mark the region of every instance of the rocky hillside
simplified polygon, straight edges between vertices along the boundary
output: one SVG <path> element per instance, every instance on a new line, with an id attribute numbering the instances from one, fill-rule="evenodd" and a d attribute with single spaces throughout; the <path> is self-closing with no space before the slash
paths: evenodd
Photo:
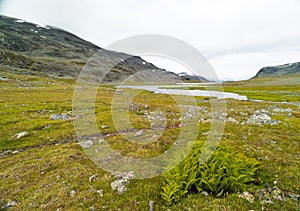
<path id="1" fill-rule="evenodd" d="M 298 63 L 293 63 L 276 66 L 265 67 L 260 70 L 256 75 L 254 78 L 270 77 L 275 76 L 293 75 L 295 75 L 300 74 L 300 62 L 296 62 Z"/>
<path id="2" fill-rule="evenodd" d="M 182 72 L 177 74 L 177 75 L 181 77 L 182 80 L 187 81 L 191 81 L 189 82 L 196 81 L 201 81 L 205 82 L 203 81 L 209 81 L 203 77 L 199 76 L 194 74 L 194 75 L 184 72 Z"/>
<path id="3" fill-rule="evenodd" d="M 145 61 L 139 57 L 135 56 L 128 57 L 129 55 L 103 49 L 72 34 L 66 31 L 50 26 L 40 25 L 0 15 L 0 65 L 1 69 L 13 71 L 17 71 L 22 74 L 39 75 L 45 75 L 57 77 L 69 77 L 73 78 L 77 76 L 88 60 L 98 51 L 101 60 L 108 64 L 114 61 L 118 60 L 118 65 L 114 67 L 110 73 L 106 76 L 105 81 L 110 82 L 121 80 L 134 73 L 141 71 L 146 70 L 145 77 L 139 77 L 138 80 L 149 80 L 148 76 L 159 79 L 162 81 L 170 79 L 180 79 L 177 75 L 161 69 Z"/>

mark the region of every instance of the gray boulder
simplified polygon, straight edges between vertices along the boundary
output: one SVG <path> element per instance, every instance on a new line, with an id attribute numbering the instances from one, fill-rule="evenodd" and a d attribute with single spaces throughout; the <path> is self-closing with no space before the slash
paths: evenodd
<path id="1" fill-rule="evenodd" d="M 51 120 L 71 120 L 72 119 L 70 115 L 68 114 L 52 114 L 50 117 Z"/>
<path id="2" fill-rule="evenodd" d="M 126 185 L 129 184 L 129 180 L 133 178 L 134 174 L 133 170 L 128 172 L 116 172 L 114 173 L 117 178 L 116 180 L 111 183 L 111 186 L 112 190 L 117 190 L 119 195 L 123 193 L 127 190 Z"/>
<path id="3" fill-rule="evenodd" d="M 272 118 L 266 113 L 260 113 L 258 112 L 256 113 L 249 118 L 246 122 L 246 124 L 261 125 L 266 124 L 275 125 L 281 123 L 277 120 L 272 120 Z"/>

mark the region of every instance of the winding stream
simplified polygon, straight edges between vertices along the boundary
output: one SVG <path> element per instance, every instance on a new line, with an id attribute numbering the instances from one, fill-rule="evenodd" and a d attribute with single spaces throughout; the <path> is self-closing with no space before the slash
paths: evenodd
<path id="1" fill-rule="evenodd" d="M 245 96 L 233 93 L 227 92 L 214 91 L 204 90 L 194 90 L 180 89 L 181 86 L 177 85 L 178 89 L 174 88 L 177 86 L 170 86 L 173 88 L 162 88 L 158 86 L 129 86 L 125 85 L 127 86 L 118 86 L 116 87 L 121 89 L 124 88 L 137 89 L 141 89 L 153 92 L 157 94 L 161 94 L 178 95 L 195 96 L 199 96 L 216 97 L 217 99 L 221 99 L 230 98 L 238 100 L 247 100 L 249 99 Z"/>

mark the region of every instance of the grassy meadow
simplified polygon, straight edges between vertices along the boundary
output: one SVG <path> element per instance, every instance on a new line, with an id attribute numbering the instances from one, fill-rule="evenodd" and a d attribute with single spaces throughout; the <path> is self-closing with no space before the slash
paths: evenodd
<path id="1" fill-rule="evenodd" d="M 46 78 L 29 75 L 23 75 L 1 70 L 0 96 L 0 208 L 6 209 L 5 204 L 12 201 L 18 202 L 7 210 L 149 210 L 149 201 L 153 201 L 154 210 L 291 210 L 299 210 L 299 200 L 288 196 L 288 194 L 299 194 L 300 188 L 300 161 L 299 157 L 300 145 L 300 111 L 299 107 L 300 97 L 299 77 L 258 79 L 239 82 L 229 82 L 224 84 L 224 90 L 245 95 L 251 99 L 258 99 L 264 101 L 241 101 L 228 99 L 226 104 L 227 110 L 225 118 L 233 117 L 237 122 L 227 121 L 220 145 L 230 147 L 234 153 L 240 153 L 249 158 L 257 160 L 260 166 L 257 175 L 258 180 L 254 183 L 248 184 L 246 191 L 251 192 L 255 200 L 251 203 L 243 198 L 239 197 L 239 193 L 229 193 L 219 197 L 212 194 L 204 195 L 195 190 L 190 191 L 178 201 L 167 204 L 160 195 L 164 184 L 164 175 L 142 180 L 134 179 L 127 185 L 127 191 L 120 195 L 111 189 L 111 184 L 116 178 L 100 168 L 91 161 L 78 143 L 73 124 L 73 120 L 50 120 L 51 115 L 60 113 L 72 115 L 72 100 L 75 81 L 68 79 Z M 154 142 L 144 145 L 128 142 L 118 133 L 111 120 L 110 104 L 116 89 L 112 86 L 108 85 L 99 87 L 96 99 L 96 120 L 100 131 L 105 137 L 105 141 L 114 149 L 127 156 L 142 158 L 152 157 L 161 154 L 173 146 L 179 133 L 180 123 L 178 106 L 170 96 L 143 91 L 135 97 L 133 103 L 137 106 L 128 113 L 133 125 L 137 130 L 150 128 L 151 126 L 145 115 L 158 109 L 164 113 L 167 119 L 166 129 L 161 137 Z M 199 133 L 196 141 L 205 142 L 210 128 L 210 101 L 205 97 L 196 97 L 197 106 L 208 109 L 199 123 Z M 256 190 L 276 186 L 285 193 L 284 200 L 272 199 L 273 203 L 262 203 Z M 256 125 L 244 123 L 258 110 L 269 109 L 271 118 L 281 123 L 273 125 L 268 124 Z M 15 135 L 25 131 L 29 134 L 19 138 Z M 89 181 L 90 176 L 98 174 L 96 181 Z M 279 111 L 272 111 L 274 107 L 279 107 Z M 129 89 L 124 92 L 133 92 Z M 132 132 L 124 130 L 124 133 Z"/>

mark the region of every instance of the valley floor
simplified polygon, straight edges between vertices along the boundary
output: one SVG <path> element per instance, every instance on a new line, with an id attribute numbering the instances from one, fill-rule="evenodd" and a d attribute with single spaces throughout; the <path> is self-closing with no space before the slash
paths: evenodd
<path id="1" fill-rule="evenodd" d="M 167 204 L 162 200 L 160 195 L 163 182 L 162 176 L 142 180 L 131 179 L 124 193 L 120 194 L 112 189 L 111 184 L 116 178 L 93 163 L 79 144 L 75 133 L 72 116 L 72 104 L 74 81 L 67 79 L 45 78 L 11 73 L 1 70 L 0 75 L 0 208 L 5 209 L 10 205 L 8 210 L 149 210 L 149 202 L 153 203 L 154 210 L 299 210 L 300 174 L 300 110 L 299 106 L 300 98 L 299 77 L 262 79 L 240 82 L 224 83 L 224 90 L 241 94 L 251 98 L 264 101 L 242 101 L 230 99 L 226 100 L 226 111 L 219 114 L 218 119 L 226 123 L 220 144 L 229 146 L 235 150 L 259 161 L 261 168 L 259 172 L 259 181 L 255 184 L 251 184 L 247 190 L 255 199 L 252 203 L 235 193 L 218 198 L 210 194 L 206 196 L 195 191 L 189 194 L 177 203 Z M 156 110 L 160 110 L 168 120 L 163 136 L 154 142 L 144 145 L 128 142 L 120 135 L 111 120 L 110 104 L 116 89 L 109 85 L 99 87 L 96 99 L 96 121 L 100 131 L 105 136 L 105 143 L 126 156 L 137 158 L 153 157 L 166 151 L 175 144 L 180 128 L 182 119 L 192 120 L 196 117 L 199 122 L 199 133 L 197 139 L 205 141 L 210 131 L 210 101 L 204 97 L 196 97 L 197 106 L 189 107 L 189 112 L 196 115 L 188 115 L 180 119 L 179 108 L 170 96 L 155 94 L 145 91 L 136 96 L 131 105 L 129 114 L 135 130 L 127 131 L 125 127 L 122 133 L 134 135 L 150 128 L 149 116 Z M 123 93 L 132 92 L 126 88 Z M 187 107 L 189 102 L 184 101 Z"/>

